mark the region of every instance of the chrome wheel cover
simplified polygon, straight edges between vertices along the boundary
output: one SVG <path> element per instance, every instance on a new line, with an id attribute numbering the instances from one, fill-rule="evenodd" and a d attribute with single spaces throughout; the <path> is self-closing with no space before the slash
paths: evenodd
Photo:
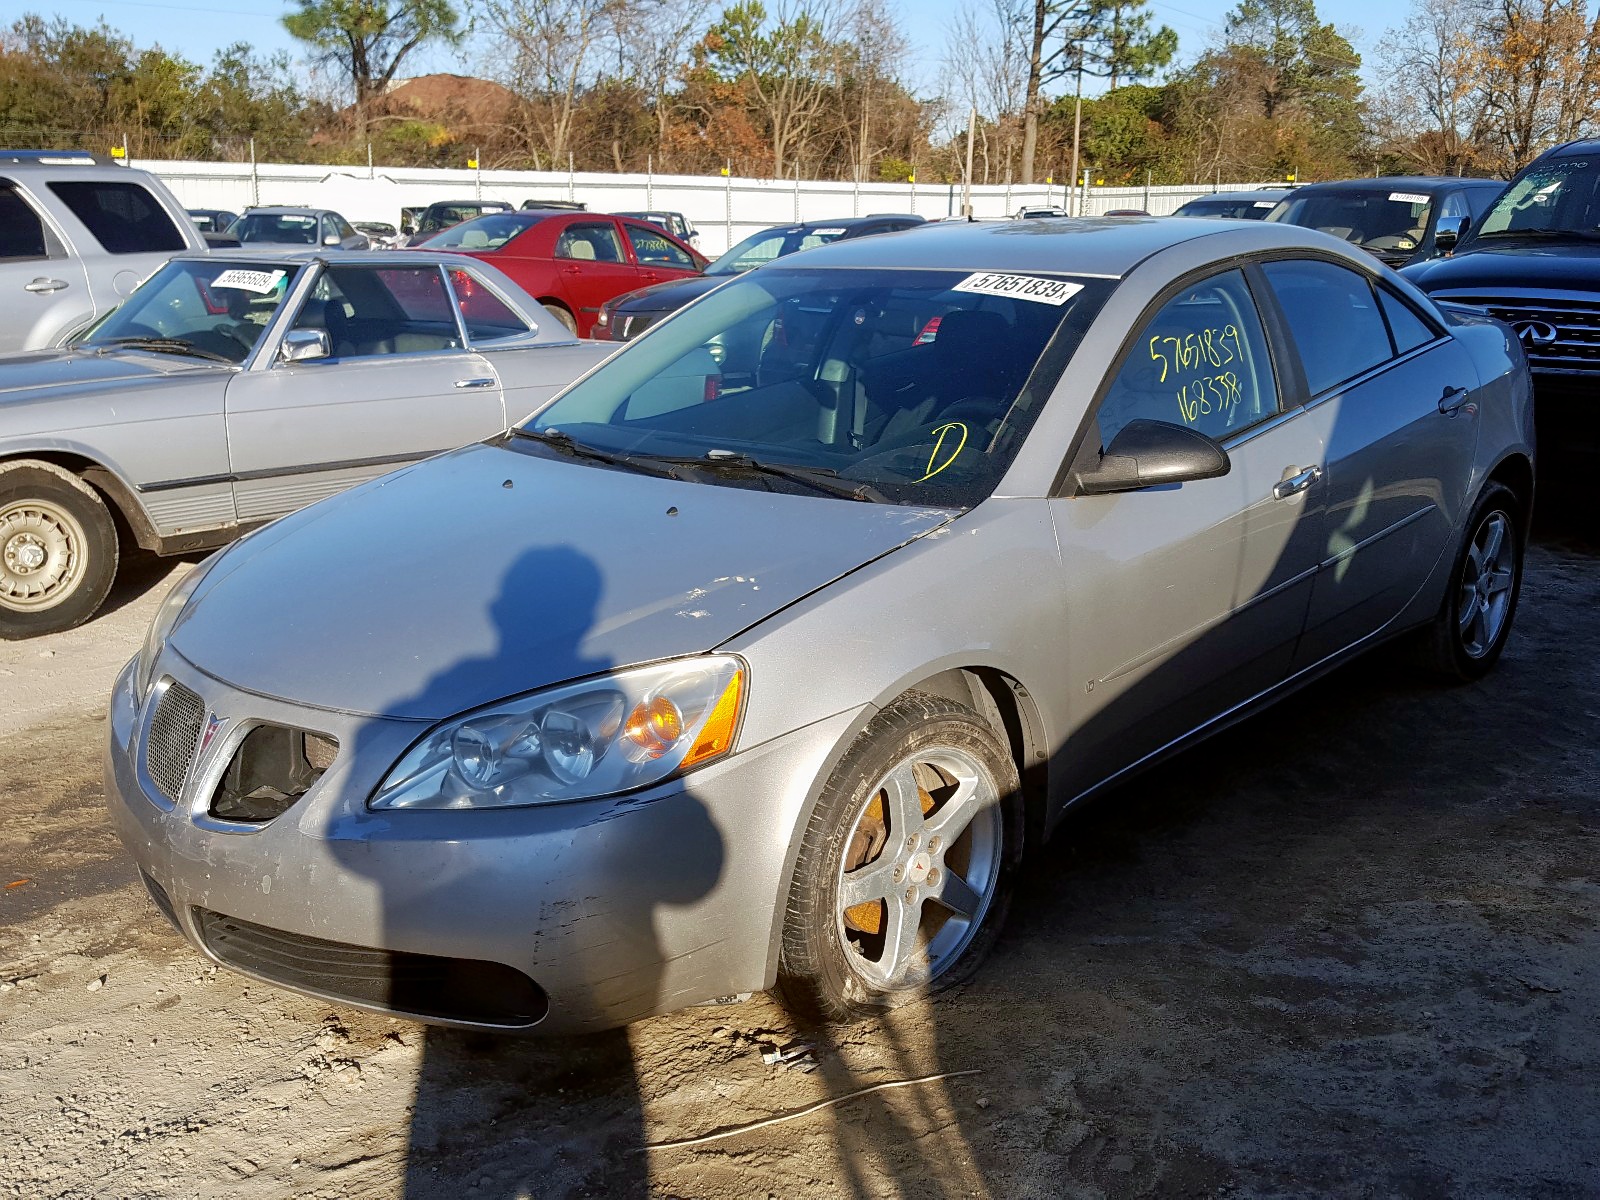
<path id="1" fill-rule="evenodd" d="M 1002 858 L 1003 818 L 997 786 L 989 771 L 969 751 L 937 745 L 904 758 L 877 781 L 849 831 L 837 878 L 835 914 L 838 935 L 851 968 L 877 990 L 888 991 L 923 985 L 938 977 L 958 960 L 980 928 L 997 888 Z"/>
<path id="2" fill-rule="evenodd" d="M 1509 615 L 1517 567 L 1515 552 L 1515 532 L 1509 516 L 1501 510 L 1494 510 L 1485 517 L 1472 536 L 1463 565 L 1457 607 L 1457 626 L 1463 649 L 1470 658 L 1477 659 L 1488 654 L 1503 632 Z"/>
<path id="3" fill-rule="evenodd" d="M 82 525 L 66 510 L 47 501 L 23 500 L 0 509 L 0 607 L 29 612 L 51 609 L 71 596 L 82 580 L 87 539 Z"/>

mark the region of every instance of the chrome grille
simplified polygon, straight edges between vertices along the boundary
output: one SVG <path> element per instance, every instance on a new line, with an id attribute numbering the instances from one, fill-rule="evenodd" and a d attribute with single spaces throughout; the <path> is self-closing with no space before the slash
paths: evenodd
<path id="1" fill-rule="evenodd" d="M 1522 338 L 1530 363 L 1535 370 L 1558 373 L 1600 373 L 1600 301 L 1541 297 L 1470 296 L 1440 293 L 1434 299 L 1470 305 L 1483 309 L 1496 318 L 1513 326 L 1541 323 L 1555 330 L 1555 339 L 1547 345 L 1530 344 L 1529 338 Z"/>
<path id="2" fill-rule="evenodd" d="M 161 695 L 152 720 L 146 751 L 146 770 L 163 795 L 174 803 L 178 801 L 195 752 L 205 715 L 205 704 L 194 691 L 173 680 Z"/>

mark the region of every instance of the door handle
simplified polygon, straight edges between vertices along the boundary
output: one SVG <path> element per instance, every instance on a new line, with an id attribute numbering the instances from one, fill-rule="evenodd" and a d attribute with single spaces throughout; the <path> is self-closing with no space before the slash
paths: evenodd
<path id="1" fill-rule="evenodd" d="M 1467 405 L 1470 398 L 1469 389 L 1456 387 L 1447 387 L 1438 403 L 1438 409 L 1441 414 L 1452 415 Z"/>
<path id="2" fill-rule="evenodd" d="M 581 274 L 581 268 L 574 266 L 567 266 L 562 268 L 563 272 L 570 275 L 576 275 Z"/>
<path id="3" fill-rule="evenodd" d="M 24 285 L 24 290 L 33 293 L 48 293 L 67 288 L 70 283 L 62 280 L 39 277 Z"/>
<path id="4" fill-rule="evenodd" d="M 1283 499 L 1304 492 L 1322 476 L 1322 467 L 1313 465 L 1285 478 L 1274 486 L 1273 493 L 1276 499 Z"/>
<path id="5" fill-rule="evenodd" d="M 494 378 L 483 377 L 455 381 L 454 385 L 455 389 L 475 389 L 495 386 L 496 381 Z"/>

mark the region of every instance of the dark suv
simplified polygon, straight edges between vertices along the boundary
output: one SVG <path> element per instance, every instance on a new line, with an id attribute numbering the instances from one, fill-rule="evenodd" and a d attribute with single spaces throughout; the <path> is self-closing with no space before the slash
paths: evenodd
<path id="1" fill-rule="evenodd" d="M 1436 299 L 1475 306 L 1513 326 L 1525 349 L 1533 372 L 1542 446 L 1562 456 L 1575 452 L 1600 456 L 1600 421 L 1596 421 L 1594 395 L 1600 376 L 1600 139 L 1565 144 L 1546 152 L 1517 175 L 1479 223 L 1455 245 L 1453 255 L 1406 269 L 1405 277 Z M 1441 241 L 1449 242 L 1450 230 L 1440 229 Z"/>
<path id="2" fill-rule="evenodd" d="M 1397 268 L 1426 260 L 1442 250 L 1435 235 L 1441 221 L 1450 221 L 1452 228 L 1463 228 L 1458 222 L 1465 220 L 1468 228 L 1481 217 L 1505 185 L 1497 180 L 1423 176 L 1390 176 L 1303 185 L 1284 197 L 1265 219 L 1329 232 L 1367 251 L 1389 266 Z"/>

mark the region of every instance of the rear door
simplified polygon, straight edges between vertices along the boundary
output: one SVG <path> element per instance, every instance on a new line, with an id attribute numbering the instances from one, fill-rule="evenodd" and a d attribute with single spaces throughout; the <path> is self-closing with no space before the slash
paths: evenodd
<path id="1" fill-rule="evenodd" d="M 1326 487 L 1327 515 L 1307 626 L 1296 664 L 1308 666 L 1386 628 L 1411 601 L 1440 557 L 1454 548 L 1457 527 L 1463 518 L 1480 426 L 1474 401 L 1480 382 L 1467 350 L 1383 283 L 1345 266 L 1312 258 L 1266 263 L 1263 267 L 1306 376 L 1310 409 L 1327 429 Z"/>
<path id="2" fill-rule="evenodd" d="M 276 517 L 400 465 L 495 434 L 506 426 L 498 377 L 482 355 L 467 350 L 439 268 L 338 264 L 326 268 L 294 317 L 294 328 L 326 330 L 335 354 L 327 359 L 287 365 L 270 354 L 231 382 L 226 396 L 229 449 L 239 519 L 245 522 Z"/>
<path id="3" fill-rule="evenodd" d="M 14 182 L 0 177 L 0 352 L 50 346 L 65 332 L 89 321 L 95 313 L 83 262 L 71 254 L 59 230 L 55 229 Z"/>
<path id="4" fill-rule="evenodd" d="M 45 186 L 79 225 L 86 237 L 69 230 L 70 237 L 83 260 L 96 312 L 104 313 L 127 297 L 141 281 L 165 263 L 172 255 L 191 248 L 190 238 L 198 238 L 191 225 L 189 238 L 155 193 L 135 175 L 127 179 L 72 178 L 52 181 Z"/>
<path id="5" fill-rule="evenodd" d="M 557 287 L 575 317 L 579 336 L 587 337 L 602 304 L 615 296 L 642 286 L 642 279 L 624 242 L 620 223 L 610 217 L 568 223 L 557 236 L 554 252 L 557 263 Z"/>

